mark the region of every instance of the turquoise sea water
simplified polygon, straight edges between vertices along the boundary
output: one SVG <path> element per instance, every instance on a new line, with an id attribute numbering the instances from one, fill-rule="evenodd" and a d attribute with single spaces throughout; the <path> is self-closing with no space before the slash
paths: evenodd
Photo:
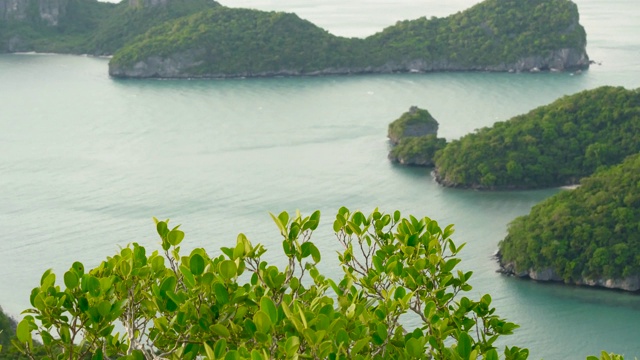
<path id="1" fill-rule="evenodd" d="M 278 263 L 279 236 L 267 212 L 321 210 L 324 218 L 315 238 L 324 253 L 323 270 L 334 275 L 336 260 L 330 255 L 338 244 L 329 234 L 333 215 L 340 206 L 369 211 L 376 207 L 435 218 L 443 224 L 456 224 L 456 242 L 466 242 L 461 268 L 473 271 L 474 294 L 491 293 L 499 313 L 522 326 L 515 335 L 504 339 L 506 343 L 530 347 L 533 359 L 583 358 L 603 349 L 640 357 L 640 297 L 628 294 L 526 282 L 500 276 L 491 257 L 512 218 L 527 213 L 532 205 L 560 190 L 493 193 L 445 189 L 434 183 L 427 170 L 394 166 L 387 161 L 386 125 L 414 104 L 428 109 L 440 123 L 440 135 L 451 139 L 550 102 L 563 95 L 603 85 L 640 87 L 640 8 L 635 2 L 583 0 L 578 2 L 589 39 L 588 53 L 601 64 L 582 74 L 511 74 L 459 73 L 233 80 L 163 81 L 119 81 L 107 77 L 107 59 L 54 55 L 0 55 L 0 264 L 0 305 L 14 316 L 28 306 L 28 294 L 48 267 L 62 274 L 77 259 L 91 267 L 129 242 L 158 246 L 151 217 L 170 218 L 187 232 L 186 247 L 204 246 L 211 252 L 234 241 L 238 231 L 272 249 L 266 258 Z M 337 34 L 362 37 L 403 18 L 448 14 L 466 8 L 475 1 L 398 1 L 362 0 L 346 2 L 261 1 L 237 0 L 226 4 L 293 11 Z"/>

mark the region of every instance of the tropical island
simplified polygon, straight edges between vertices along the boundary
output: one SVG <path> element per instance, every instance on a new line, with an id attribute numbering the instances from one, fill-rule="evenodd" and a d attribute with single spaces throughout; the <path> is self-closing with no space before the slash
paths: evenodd
<path id="1" fill-rule="evenodd" d="M 544 281 L 556 281 L 572 284 L 594 286 L 640 292 L 640 186 L 640 153 L 627 157 L 622 163 L 600 171 L 582 180 L 579 188 L 569 191 L 563 191 L 533 207 L 529 215 L 516 218 L 509 226 L 508 235 L 499 245 L 499 260 L 503 272 L 521 277 Z"/>
<path id="2" fill-rule="evenodd" d="M 498 122 L 489 128 L 484 128 L 450 143 L 435 155 L 435 178 L 442 186 L 490 190 L 543 188 L 577 184 L 581 178 L 593 174 L 598 168 L 620 163 L 625 157 L 640 152 L 640 143 L 637 138 L 640 128 L 640 89 L 630 90 L 620 87 L 610 87 L 606 86 L 563 97 L 548 105 L 539 107 L 527 113 L 503 122 Z"/>
<path id="3" fill-rule="evenodd" d="M 390 124 L 388 130 L 388 136 L 393 147 L 389 153 L 388 157 L 392 162 L 404 165 L 427 166 L 433 166 L 435 153 L 446 145 L 446 139 L 437 137 L 437 133 L 439 124 L 427 110 L 413 106 L 399 118 Z"/>
<path id="4" fill-rule="evenodd" d="M 27 51 L 101 55 L 113 55 L 108 72 L 115 77 L 233 77 L 446 71 L 504 71 L 573 70 L 589 68 L 589 59 L 586 53 L 586 34 L 579 22 L 578 6 L 568 0 L 485 1 L 466 10 L 444 18 L 422 18 L 400 22 L 364 39 L 335 36 L 294 14 L 229 8 L 210 0 L 128 0 L 116 4 L 104 3 L 95 0 L 63 0 L 47 2 L 45 7 L 35 0 L 0 0 L 0 52 L 22 52 Z"/>

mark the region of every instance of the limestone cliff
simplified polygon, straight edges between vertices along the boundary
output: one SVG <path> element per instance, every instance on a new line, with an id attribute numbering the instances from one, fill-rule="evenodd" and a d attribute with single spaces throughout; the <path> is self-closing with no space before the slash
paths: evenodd
<path id="1" fill-rule="evenodd" d="M 564 71 L 572 71 L 588 69 L 590 61 L 584 49 L 564 48 L 552 52 L 546 56 L 540 55 L 526 57 L 510 63 L 503 63 L 492 65 L 464 65 L 448 60 L 427 61 L 422 59 L 400 62 L 389 62 L 379 66 L 329 67 L 319 70 L 307 71 L 296 69 L 280 69 L 271 71 L 226 73 L 220 72 L 194 72 L 193 70 L 208 60 L 204 56 L 205 51 L 201 49 L 202 56 L 193 56 L 197 49 L 192 49 L 172 54 L 163 59 L 158 56 L 152 56 L 138 61 L 133 64 L 127 64 L 109 63 L 109 76 L 124 78 L 220 78 L 295 76 L 346 75 L 355 74 L 419 73 L 449 71 L 509 72 Z"/>
<path id="2" fill-rule="evenodd" d="M 590 279 L 583 278 L 566 281 L 552 268 L 540 269 L 529 269 L 525 271 L 516 271 L 516 267 L 514 263 L 503 263 L 498 255 L 501 267 L 500 272 L 508 275 L 512 275 L 521 278 L 536 280 L 536 281 L 563 282 L 567 284 L 582 286 L 598 287 L 612 289 L 622 290 L 632 292 L 640 292 L 640 276 L 636 275 L 621 279 L 604 279 L 606 278 Z"/>
<path id="3" fill-rule="evenodd" d="M 35 8 L 37 9 L 37 18 L 33 20 L 38 20 L 50 26 L 57 26 L 61 18 L 65 15 L 67 10 L 68 0 L 0 0 L 0 20 L 8 21 L 12 20 L 19 21 L 32 20 L 28 18 L 33 14 L 28 10 Z"/>
<path id="4" fill-rule="evenodd" d="M 410 166 L 433 166 L 435 153 L 446 145 L 446 140 L 442 138 L 437 138 L 439 123 L 431 115 L 427 110 L 413 106 L 406 112 L 402 116 L 391 123 L 388 128 L 388 136 L 393 147 L 388 155 L 388 159 L 392 162 Z"/>
<path id="5" fill-rule="evenodd" d="M 130 7 L 139 8 L 143 8 L 167 5 L 170 0 L 128 0 L 129 5 Z"/>

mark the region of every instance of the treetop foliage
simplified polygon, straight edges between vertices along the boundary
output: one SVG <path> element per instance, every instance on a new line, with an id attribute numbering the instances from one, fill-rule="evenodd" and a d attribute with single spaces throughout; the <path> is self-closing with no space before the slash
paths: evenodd
<path id="1" fill-rule="evenodd" d="M 468 281 L 473 273 L 455 270 L 460 260 L 457 255 L 463 247 L 452 242 L 452 225 L 442 228 L 430 218 L 402 217 L 400 213 L 384 214 L 376 210 L 368 215 L 341 207 L 333 223 L 336 239 L 343 249 L 337 253 L 344 277 L 334 280 L 322 275 L 316 267 L 322 257 L 311 237 L 321 218 L 318 210 L 309 216 L 284 212 L 272 217 L 280 232 L 286 264 L 282 269 L 261 259 L 267 250 L 260 244 L 253 244 L 241 233 L 234 246 L 220 248 L 220 254 L 210 255 L 204 248 L 196 248 L 188 254 L 182 254 L 180 246 L 186 234 L 178 227 L 169 227 L 168 221 L 156 221 L 156 228 L 161 240 L 161 249 L 152 252 L 135 243 L 125 247 L 93 269 L 87 269 L 77 261 L 59 278 L 50 270 L 45 272 L 38 287 L 34 288 L 30 300 L 32 306 L 18 325 L 15 345 L 29 357 L 34 350 L 33 337 L 41 336 L 46 358 L 90 359 L 299 359 L 396 359 L 498 359 L 498 350 L 494 345 L 499 336 L 511 333 L 518 326 L 498 317 L 488 294 L 475 301 L 463 295 L 472 288 Z M 505 359 L 525 359 L 529 351 L 515 347 L 506 347 L 502 352 Z M 411 316 L 411 326 L 404 320 Z"/>
<path id="2" fill-rule="evenodd" d="M 640 152 L 640 142 L 637 137 L 640 132 L 640 89 L 628 90 L 621 87 L 606 86 L 563 97 L 548 105 L 540 107 L 504 122 L 498 122 L 489 128 L 484 128 L 450 143 L 435 156 L 437 179 L 447 186 L 488 189 L 513 189 L 551 187 L 578 183 L 579 179 L 593 173 L 600 167 L 618 164 L 627 156 Z"/>

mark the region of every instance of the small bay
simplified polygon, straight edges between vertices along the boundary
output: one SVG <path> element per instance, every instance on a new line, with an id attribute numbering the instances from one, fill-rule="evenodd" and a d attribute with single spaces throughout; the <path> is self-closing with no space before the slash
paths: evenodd
<path id="1" fill-rule="evenodd" d="M 521 326 L 513 336 L 505 337 L 505 344 L 530 347 L 532 359 L 577 359 L 606 350 L 640 357 L 640 297 L 631 294 L 521 281 L 499 275 L 493 256 L 509 222 L 560 189 L 508 192 L 482 192 L 441 188 L 433 181 L 427 169 L 397 167 L 388 162 L 387 125 L 414 104 L 427 109 L 440 123 L 439 135 L 451 140 L 572 93 L 605 85 L 640 87 L 640 7 L 629 1 L 578 0 L 582 22 L 588 33 L 588 54 L 600 64 L 581 74 L 557 73 L 521 74 L 449 73 L 187 81 L 113 80 L 107 76 L 107 59 L 76 56 L 19 54 L 0 56 L 0 224 L 3 236 L 0 240 L 0 305 L 15 317 L 29 305 L 29 293 L 48 267 L 61 274 L 76 260 L 92 267 L 127 244 L 135 241 L 151 248 L 160 248 L 151 217 L 169 218 L 186 232 L 185 247 L 204 247 L 214 254 L 219 247 L 234 244 L 237 232 L 244 232 L 253 242 L 267 245 L 267 260 L 281 264 L 279 232 L 267 212 L 322 210 L 323 217 L 315 238 L 323 253 L 322 270 L 337 276 L 334 252 L 339 243 L 330 235 L 333 216 L 340 206 L 369 211 L 375 208 L 434 218 L 443 225 L 455 223 L 455 241 L 467 243 L 460 268 L 473 271 L 473 294 L 491 293 L 498 313 Z M 477 3 L 469 0 L 389 1 L 363 0 L 344 2 L 325 0 L 313 3 L 293 0 L 268 1 L 234 0 L 225 5 L 293 11 L 341 36 L 366 36 L 400 19 L 422 16 L 443 16 Z"/>

